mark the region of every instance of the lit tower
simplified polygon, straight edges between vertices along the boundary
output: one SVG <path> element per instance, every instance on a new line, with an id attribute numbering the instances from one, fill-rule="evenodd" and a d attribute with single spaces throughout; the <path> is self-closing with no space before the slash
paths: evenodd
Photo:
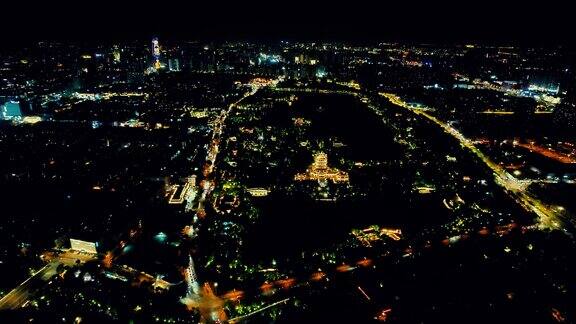
<path id="1" fill-rule="evenodd" d="M 159 42 L 157 37 L 154 37 L 152 40 L 152 54 L 154 62 L 154 64 L 153 62 L 155 68 L 158 69 L 160 68 L 160 47 Z"/>
<path id="2" fill-rule="evenodd" d="M 182 303 L 186 304 L 189 310 L 196 309 L 200 311 L 200 323 L 225 323 L 227 319 L 227 316 L 223 308 L 224 304 L 223 300 L 215 295 L 213 290 L 209 283 L 204 283 L 202 290 L 197 280 L 192 257 L 189 254 L 189 265 L 185 272 L 185 274 L 187 285 L 187 292 L 185 297 L 181 299 Z"/>
<path id="3" fill-rule="evenodd" d="M 187 269 L 186 270 L 185 275 L 187 283 L 187 297 L 189 298 L 193 298 L 194 296 L 198 296 L 200 289 L 197 277 L 194 266 L 194 263 L 191 255 L 189 255 L 189 264 Z"/>

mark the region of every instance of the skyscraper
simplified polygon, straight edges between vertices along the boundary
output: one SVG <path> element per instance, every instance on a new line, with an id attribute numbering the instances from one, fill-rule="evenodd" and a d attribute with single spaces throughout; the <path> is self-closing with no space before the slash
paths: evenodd
<path id="1" fill-rule="evenodd" d="M 177 58 L 172 58 L 168 60 L 168 67 L 169 71 L 180 71 L 180 66 L 179 59 Z"/>
<path id="2" fill-rule="evenodd" d="M 119 46 L 114 46 L 112 53 L 113 59 L 115 63 L 119 63 L 121 59 L 121 53 L 119 48 L 117 47 Z"/>
<path id="3" fill-rule="evenodd" d="M 160 47 L 159 42 L 157 37 L 154 37 L 152 40 L 152 49 L 153 63 L 155 68 L 158 69 L 160 68 Z"/>

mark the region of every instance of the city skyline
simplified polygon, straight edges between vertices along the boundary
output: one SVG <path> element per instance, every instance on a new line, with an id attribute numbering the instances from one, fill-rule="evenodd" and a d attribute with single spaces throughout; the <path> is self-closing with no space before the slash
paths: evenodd
<path id="1" fill-rule="evenodd" d="M 17 27 L 0 31 L 3 38 L 13 41 L 32 40 L 88 40 L 99 41 L 139 39 L 147 39 L 153 36 L 177 40 L 296 40 L 389 41 L 408 41 L 426 43 L 478 42 L 535 45 L 574 45 L 571 35 L 569 11 L 561 1 L 549 1 L 543 6 L 534 7 L 519 1 L 487 1 L 471 3 L 467 5 L 454 1 L 441 1 L 437 2 L 419 1 L 407 3 L 393 2 L 380 5 L 369 1 L 362 1 L 353 5 L 343 3 L 334 5 L 326 1 L 265 3 L 251 5 L 231 2 L 193 3 L 165 2 L 161 3 L 121 2 L 106 1 L 83 6 L 79 6 L 72 1 L 65 1 L 55 4 L 37 3 L 37 10 L 26 12 L 26 20 L 17 14 L 5 15 L 5 25 Z M 13 13 L 25 12 L 24 4 L 12 1 L 6 4 L 6 11 Z"/>
<path id="2" fill-rule="evenodd" d="M 576 205 L 576 53 L 563 41 L 524 45 L 525 28 L 500 36 L 496 18 L 482 41 L 466 39 L 478 26 L 456 33 L 453 19 L 425 35 L 426 19 L 411 27 L 402 27 L 407 20 L 417 21 L 417 15 L 399 15 L 388 23 L 397 27 L 393 42 L 379 39 L 386 28 L 377 20 L 352 28 L 348 27 L 370 17 L 349 12 L 346 26 L 325 18 L 300 23 L 251 19 L 257 12 L 250 6 L 236 12 L 242 25 L 222 14 L 223 24 L 197 38 L 186 31 L 217 25 L 209 14 L 191 24 L 177 17 L 189 13 L 163 2 L 138 19 L 124 17 L 124 28 L 94 12 L 81 17 L 68 10 L 52 16 L 59 24 L 29 35 L 15 34 L 16 41 L 6 39 L 0 55 L 0 200 L 0 320 L 9 323 L 47 322 L 279 323 L 497 323 L 501 322 L 572 323 L 576 317 L 575 299 Z M 67 32 L 58 31 L 75 20 L 56 19 L 68 15 L 84 21 Z M 291 3 L 296 14 L 313 13 L 323 6 L 303 7 Z M 107 9 L 119 15 L 124 10 L 139 13 L 127 4 Z M 280 9 L 284 17 L 297 20 L 290 9 Z M 439 40 L 423 43 L 410 35 Z M 107 26 L 93 25 L 95 17 Z M 386 8 L 396 15 L 399 6 Z"/>

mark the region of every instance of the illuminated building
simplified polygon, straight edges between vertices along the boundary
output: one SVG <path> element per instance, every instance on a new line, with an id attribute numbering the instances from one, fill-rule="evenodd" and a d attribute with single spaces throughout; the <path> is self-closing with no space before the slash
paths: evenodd
<path id="1" fill-rule="evenodd" d="M 373 245 L 371 243 L 382 240 L 382 236 L 386 236 L 390 238 L 395 241 L 401 240 L 402 236 L 402 232 L 400 229 L 388 228 L 382 228 L 377 225 L 373 225 L 369 227 L 361 230 L 355 229 L 352 230 L 352 234 L 365 246 L 370 247 Z"/>
<path id="2" fill-rule="evenodd" d="M 348 173 L 342 171 L 335 168 L 329 168 L 328 163 L 327 154 L 323 152 L 320 152 L 314 155 L 314 160 L 310 167 L 303 173 L 299 173 L 295 175 L 294 180 L 299 181 L 306 181 L 304 180 L 324 182 L 330 180 L 334 182 L 348 182 L 349 178 Z"/>
<path id="3" fill-rule="evenodd" d="M 308 126 L 312 123 L 310 121 L 305 119 L 301 117 L 296 117 L 298 118 L 293 118 L 294 125 L 300 127 L 304 126 Z"/>
<path id="4" fill-rule="evenodd" d="M 187 182 L 191 187 L 195 187 L 196 185 L 196 175 L 192 175 L 186 178 Z"/>
<path id="5" fill-rule="evenodd" d="M 185 277 L 187 284 L 187 297 L 191 297 L 199 295 L 200 289 L 195 269 L 193 260 L 191 255 L 189 255 L 189 262 L 188 266 L 185 271 Z"/>
<path id="6" fill-rule="evenodd" d="M 84 252 L 89 253 L 97 254 L 97 243 L 80 240 L 74 239 L 70 239 L 71 250 L 80 251 Z"/>
<path id="7" fill-rule="evenodd" d="M 152 39 L 152 53 L 154 64 L 153 62 L 154 66 L 155 69 L 159 69 L 161 67 L 160 60 L 160 47 L 158 39 L 156 37 Z"/>
<path id="8" fill-rule="evenodd" d="M 114 48 L 114 50 L 112 54 L 113 54 L 113 59 L 115 63 L 119 63 L 121 59 L 121 53 L 119 49 L 118 48 Z"/>
<path id="9" fill-rule="evenodd" d="M 39 122 L 42 121 L 42 117 L 38 116 L 27 116 L 22 119 L 22 121 L 23 123 L 28 124 L 34 124 Z"/>
<path id="10" fill-rule="evenodd" d="M 175 185 L 172 193 L 169 199 L 169 204 L 182 204 L 184 201 L 187 193 L 190 188 L 190 183 L 187 182 L 187 183 L 182 186 L 176 185 Z"/>
<path id="11" fill-rule="evenodd" d="M 263 188 L 250 188 L 247 190 L 252 196 L 257 197 L 262 197 L 267 196 L 269 192 L 267 189 Z"/>
<path id="12" fill-rule="evenodd" d="M 176 58 L 172 58 L 168 60 L 168 67 L 169 71 L 181 71 L 179 59 Z"/>
<path id="13" fill-rule="evenodd" d="M 2 105 L 2 109 L 1 110 L 3 119 L 9 119 L 22 117 L 22 114 L 19 103 L 15 101 L 9 101 Z"/>

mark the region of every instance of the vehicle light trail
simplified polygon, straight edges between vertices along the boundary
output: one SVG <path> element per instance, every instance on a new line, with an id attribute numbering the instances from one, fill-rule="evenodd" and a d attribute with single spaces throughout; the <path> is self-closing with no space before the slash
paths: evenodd
<path id="1" fill-rule="evenodd" d="M 287 303 L 291 298 L 285 298 L 285 299 L 275 302 L 269 305 L 263 307 L 257 310 L 251 312 L 247 314 L 229 320 L 229 323 L 236 323 L 256 314 L 264 311 L 270 308 L 283 304 Z"/>
<path id="2" fill-rule="evenodd" d="M 394 94 L 388 93 L 380 93 L 380 95 L 386 98 L 393 104 L 411 111 L 415 114 L 424 117 L 440 127 L 447 133 L 452 136 L 466 149 L 476 156 L 487 166 L 493 171 L 496 183 L 505 189 L 506 193 L 521 205 L 525 209 L 534 213 L 538 216 L 538 228 L 545 229 L 551 230 L 556 229 L 562 229 L 565 233 L 569 233 L 566 229 L 568 224 L 564 221 L 559 213 L 553 208 L 546 205 L 526 191 L 524 186 L 512 176 L 502 167 L 492 161 L 475 146 L 473 142 L 451 126 L 425 111 L 413 107 Z"/>
<path id="3" fill-rule="evenodd" d="M 371 301 L 371 299 L 366 293 L 359 285 L 357 288 L 368 301 Z"/>

